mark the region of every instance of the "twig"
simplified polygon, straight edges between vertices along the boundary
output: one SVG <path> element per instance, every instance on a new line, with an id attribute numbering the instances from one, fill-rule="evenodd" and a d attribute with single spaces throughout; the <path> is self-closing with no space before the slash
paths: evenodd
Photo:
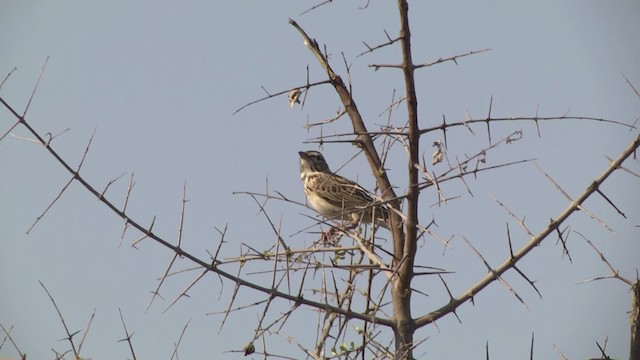
<path id="1" fill-rule="evenodd" d="M 11 326 L 8 331 L 0 322 L 0 328 L 2 329 L 6 336 L 2 343 L 3 345 L 7 338 L 8 339 L 19 354 L 22 359 L 26 359 L 26 354 L 23 353 L 19 348 L 11 336 L 11 332 L 13 328 L 13 326 Z M 1 349 L 2 345 L 0 345 Z"/>
<path id="2" fill-rule="evenodd" d="M 453 61 L 458 66 L 457 59 L 460 58 L 492 50 L 487 48 L 485 49 L 478 50 L 452 56 L 445 58 L 440 58 L 432 62 L 414 65 L 413 64 L 413 69 L 418 69 L 424 67 L 428 67 L 445 62 L 449 61 Z M 367 66 L 374 68 L 375 72 L 381 68 L 395 68 L 402 69 L 404 65 L 402 64 L 371 64 Z M 397 38 L 394 42 L 398 40 Z"/>
<path id="3" fill-rule="evenodd" d="M 588 280 L 583 281 L 580 283 L 585 283 L 597 280 L 612 278 L 617 279 L 625 283 L 630 286 L 633 286 L 634 282 L 620 275 L 618 270 L 616 270 L 606 258 L 602 252 L 598 250 L 596 246 L 588 239 L 582 234 L 580 232 L 574 231 L 577 234 L 583 238 L 593 249 L 599 256 L 601 261 L 604 262 L 609 269 L 612 275 L 605 277 L 599 277 Z"/>
<path id="4" fill-rule="evenodd" d="M 53 305 L 60 319 L 65 331 L 67 336 L 66 338 L 69 342 L 74 355 L 74 358 L 77 359 L 79 358 L 79 353 L 76 349 L 76 347 L 73 341 L 73 337 L 80 332 L 77 331 L 71 334 L 61 313 L 61 312 L 52 296 L 44 285 L 40 280 L 39 283 L 43 288 L 47 294 Z"/>
<path id="5" fill-rule="evenodd" d="M 134 333 L 129 334 L 128 330 L 125 323 L 123 315 L 121 309 L 119 309 L 119 313 L 126 337 L 123 339 L 117 341 L 119 342 L 126 341 L 128 344 L 131 353 L 133 358 L 133 360 L 136 360 L 136 357 L 135 352 L 133 348 L 132 342 L 131 340 Z"/>
<path id="6" fill-rule="evenodd" d="M 631 129 L 636 129 L 635 126 L 626 124 L 621 122 L 603 118 L 599 118 L 582 116 L 568 116 L 568 115 L 544 117 L 535 116 L 497 117 L 477 119 L 467 119 L 463 121 L 449 123 L 442 125 L 421 129 L 419 134 L 424 134 L 430 132 L 447 128 L 463 126 L 467 129 L 469 125 L 483 123 L 509 121 L 509 122 L 518 121 L 532 121 L 536 122 L 543 121 L 573 120 L 582 121 L 592 121 L 612 124 L 625 127 Z"/>
<path id="7" fill-rule="evenodd" d="M 490 274 L 491 274 L 505 286 L 527 309 L 529 308 L 525 301 L 522 298 L 509 283 L 500 276 L 496 271 L 473 245 L 463 235 L 463 239 L 467 244 L 482 261 L 485 266 Z"/>
<path id="8" fill-rule="evenodd" d="M 457 59 L 468 56 L 493 50 L 489 48 L 485 48 L 485 49 L 470 51 L 466 53 L 456 55 L 444 58 L 439 58 L 439 59 L 429 63 L 415 65 L 416 69 L 424 67 L 428 67 L 445 62 L 449 61 L 453 61 L 458 66 Z"/>
<path id="9" fill-rule="evenodd" d="M 66 190 L 72 182 L 78 178 L 80 170 L 82 166 L 90 148 L 91 143 L 95 134 L 95 129 L 93 134 L 92 134 L 86 147 L 80 162 L 76 170 L 71 172 L 72 176 L 71 177 L 54 199 L 44 211 L 38 216 L 34 222 L 26 232 L 28 235 L 36 225 L 53 206 Z M 38 139 L 41 143 L 42 143 L 42 139 Z M 45 147 L 50 148 L 48 144 Z"/>
<path id="10" fill-rule="evenodd" d="M 554 187 L 571 203 L 575 202 L 560 186 L 550 175 L 545 172 L 537 162 L 535 162 L 536 167 L 542 172 L 549 181 L 553 183 Z M 582 211 L 586 213 L 589 217 L 604 227 L 612 233 L 616 234 L 617 233 L 606 224 L 606 223 L 580 204 L 579 203 L 577 209 Z M 598 187 L 594 182 L 592 190 L 598 193 Z"/>
<path id="11" fill-rule="evenodd" d="M 174 358 L 177 359 L 178 357 L 178 349 L 186 331 L 188 326 L 189 326 L 191 320 L 188 320 L 181 332 L 180 336 L 178 340 L 174 345 L 174 350 L 170 359 L 173 360 Z"/>
<path id="12" fill-rule="evenodd" d="M 41 69 L 41 71 L 35 86 L 30 97 L 23 113 L 22 116 L 23 117 L 25 116 L 35 95 L 36 92 L 45 70 L 49 59 L 49 56 L 47 56 L 43 65 Z"/>
<path id="13" fill-rule="evenodd" d="M 15 66 L 11 71 L 10 70 L 0 84 L 0 91 L 5 83 L 13 73 L 13 72 L 17 70 L 17 69 Z"/>
<path id="14" fill-rule="evenodd" d="M 130 197 L 132 191 L 135 184 L 134 177 L 134 172 L 131 173 L 131 174 L 126 196 L 124 202 L 124 204 L 121 211 L 123 215 L 126 213 L 128 204 Z M 122 215 L 123 221 L 124 219 L 123 228 L 120 239 L 121 239 L 120 244 L 121 244 L 124 238 L 125 233 L 128 228 L 130 222 L 129 221 L 128 217 Z M 155 218 L 154 216 L 154 220 L 155 222 Z"/>
<path id="15" fill-rule="evenodd" d="M 95 317 L 96 311 L 95 307 L 94 309 L 91 316 L 89 321 L 83 332 L 83 334 L 80 343 L 78 347 L 78 353 L 81 353 L 81 350 L 87 335 L 88 335 L 91 325 Z"/>
<path id="16" fill-rule="evenodd" d="M 300 14 L 301 16 L 322 6 L 328 4 L 332 2 L 334 0 L 325 0 L 321 2 L 304 11 Z"/>
<path id="17" fill-rule="evenodd" d="M 252 101 L 242 106 L 233 112 L 232 115 L 234 115 L 246 108 L 252 105 L 266 100 L 275 97 L 285 94 L 290 94 L 291 90 L 298 89 L 303 89 L 307 90 L 311 87 L 329 83 L 331 82 L 329 80 L 320 81 L 315 83 L 308 84 L 303 86 L 294 87 L 286 90 L 281 91 L 271 94 L 267 92 L 267 96 Z"/>
<path id="18" fill-rule="evenodd" d="M 371 47 L 366 42 L 362 41 L 365 46 L 368 50 L 361 53 L 355 57 L 359 57 L 365 55 L 365 54 L 374 52 L 374 51 L 384 47 L 389 46 L 399 41 L 403 37 L 397 37 L 393 39 L 390 37 L 386 30 L 383 30 L 387 39 L 387 42 Z"/>

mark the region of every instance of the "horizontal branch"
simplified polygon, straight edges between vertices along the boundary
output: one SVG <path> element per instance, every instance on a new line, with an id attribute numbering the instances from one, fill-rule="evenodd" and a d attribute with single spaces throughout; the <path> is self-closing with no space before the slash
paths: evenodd
<path id="1" fill-rule="evenodd" d="M 413 69 L 417 69 L 431 66 L 449 61 L 453 61 L 458 66 L 457 59 L 460 58 L 480 53 L 490 51 L 490 48 L 485 48 L 485 49 L 470 51 L 466 53 L 455 55 L 448 57 L 444 58 L 440 58 L 434 61 L 427 63 L 413 65 Z M 400 64 L 371 64 L 367 66 L 374 68 L 375 72 L 381 68 L 397 68 L 402 69 L 404 65 Z M 389 45 L 388 43 L 383 45 Z"/>
<path id="2" fill-rule="evenodd" d="M 387 42 L 374 46 L 373 47 L 368 45 L 367 43 L 363 41 L 363 43 L 367 48 L 368 50 L 357 55 L 357 57 L 359 57 L 368 53 L 372 53 L 376 50 L 389 46 L 402 39 L 401 35 L 393 39 L 390 37 L 386 30 L 383 30 L 387 38 Z"/>
<path id="3" fill-rule="evenodd" d="M 414 66 L 415 70 L 416 69 L 424 67 L 428 67 L 449 61 L 453 61 L 458 66 L 457 59 L 460 58 L 480 53 L 489 51 L 492 49 L 488 48 L 485 48 L 485 49 L 470 51 L 466 53 L 462 54 L 460 54 L 445 58 L 440 58 L 435 61 L 429 63 L 419 64 Z"/>
<path id="4" fill-rule="evenodd" d="M 530 117 L 524 116 L 502 117 L 492 117 L 477 119 L 472 119 L 448 123 L 443 121 L 440 125 L 419 129 L 421 135 L 429 132 L 446 130 L 450 128 L 459 127 L 468 127 L 469 125 L 486 124 L 491 122 L 514 121 L 534 121 L 532 122 L 544 121 L 582 120 L 608 123 L 628 128 L 632 130 L 638 129 L 636 126 L 609 119 L 592 117 L 578 116 L 552 116 L 544 117 L 534 116 Z M 386 130 L 377 131 L 369 131 L 365 134 L 372 136 L 408 136 L 407 132 L 392 130 Z M 305 143 L 311 143 L 328 142 L 331 140 L 325 140 L 326 136 L 321 136 L 308 139 Z M 340 138 L 351 136 L 355 137 L 359 135 L 352 132 L 332 134 L 329 136 Z M 356 139 L 338 140 L 337 142 L 352 142 L 357 141 Z"/>
<path id="5" fill-rule="evenodd" d="M 617 121 L 608 119 L 591 117 L 577 116 L 561 116 L 541 117 L 535 116 L 533 117 L 505 117 L 499 118 L 493 117 L 489 117 L 481 119 L 471 119 L 463 121 L 448 123 L 443 122 L 441 125 L 425 128 L 420 130 L 420 134 L 426 133 L 439 130 L 445 130 L 449 128 L 462 126 L 466 127 L 470 124 L 485 123 L 507 121 L 532 121 L 536 122 L 541 121 L 564 120 L 581 120 L 594 121 L 608 123 L 626 127 L 630 129 L 636 129 L 635 126 L 627 124 Z"/>

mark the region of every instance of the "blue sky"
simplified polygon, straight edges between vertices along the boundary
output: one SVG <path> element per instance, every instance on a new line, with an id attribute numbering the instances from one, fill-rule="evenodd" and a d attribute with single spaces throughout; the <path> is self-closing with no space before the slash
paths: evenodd
<path id="1" fill-rule="evenodd" d="M 311 81 L 324 80 L 323 73 L 287 19 L 295 19 L 313 38 L 326 45 L 335 69 L 346 78 L 342 52 L 350 65 L 354 96 L 370 130 L 388 120 L 383 113 L 393 94 L 404 90 L 399 70 L 374 70 L 367 65 L 399 62 L 398 46 L 357 58 L 370 45 L 386 41 L 383 29 L 393 37 L 398 31 L 397 11 L 392 3 L 372 2 L 367 9 L 359 9 L 365 2 L 338 1 L 301 16 L 312 2 L 289 1 L 267 2 L 166 2 L 4 1 L 0 6 L 0 77 L 17 67 L 0 91 L 0 96 L 22 113 L 47 56 L 46 70 L 26 117 L 41 134 L 64 132 L 52 144 L 71 164 L 77 164 L 92 133 L 96 134 L 81 173 L 99 189 L 125 172 L 106 194 L 116 203 L 123 203 L 130 174 L 135 172 L 135 187 L 128 206 L 131 216 L 148 225 L 156 215 L 154 231 L 174 243 L 178 233 L 183 184 L 187 183 L 187 205 L 183 242 L 190 251 L 204 257 L 219 244 L 216 229 L 228 226 L 224 257 L 238 256 L 242 242 L 263 250 L 274 244 L 274 236 L 252 199 L 232 192 L 275 190 L 304 203 L 298 172 L 298 151 L 318 147 L 304 142 L 320 135 L 318 127 L 308 130 L 303 125 L 332 117 L 341 106 L 331 87 L 312 88 L 304 108 L 290 109 L 285 95 L 231 114 L 241 106 L 264 95 L 261 85 L 272 93 L 305 84 L 308 64 Z M 72 329 L 82 329 L 95 308 L 97 313 L 82 353 L 94 359 L 129 357 L 117 309 L 122 309 L 139 358 L 169 358 L 185 323 L 191 320 L 179 352 L 185 358 L 241 358 L 235 351 L 252 338 L 261 307 L 233 314 L 219 333 L 221 316 L 205 314 L 226 309 L 233 285 L 210 275 L 174 307 L 162 312 L 196 274 L 171 277 L 162 290 L 163 298 L 144 311 L 172 254 L 148 240 L 133 249 L 130 245 L 140 235 L 130 230 L 121 243 L 122 222 L 75 182 L 28 236 L 26 231 L 70 177 L 42 147 L 9 136 L 0 142 L 0 320 L 29 358 L 45 358 L 66 347 L 63 330 L 51 303 L 37 281 L 45 283 Z M 444 114 L 449 121 L 486 116 L 492 95 L 494 116 L 569 115 L 600 117 L 631 124 L 640 116 L 640 101 L 626 83 L 623 74 L 640 89 L 639 3 L 632 1 L 494 2 L 428 1 L 410 3 L 414 58 L 416 64 L 487 47 L 493 50 L 417 72 L 421 127 L 439 124 Z M 585 279 L 608 274 L 606 266 L 575 232 L 569 242 L 573 263 L 562 257 L 562 249 L 550 237 L 520 265 L 541 290 L 543 300 L 514 272 L 505 277 L 527 301 L 527 310 L 497 282 L 459 310 L 462 326 L 451 315 L 417 333 L 430 339 L 415 352 L 423 358 L 469 358 L 482 356 L 488 340 L 492 359 L 527 358 L 531 333 L 536 332 L 535 358 L 554 358 L 554 343 L 568 358 L 598 357 L 597 347 L 608 335 L 610 355 L 625 358 L 628 350 L 628 290 L 621 282 L 606 281 L 575 285 Z M 495 266 L 508 255 L 505 225 L 509 221 L 515 245 L 523 245 L 527 238 L 494 199 L 504 202 L 537 233 L 568 204 L 532 163 L 468 179 L 473 197 L 458 183 L 443 188 L 448 197 L 462 196 L 442 207 L 431 206 L 438 199 L 433 191 L 422 194 L 421 222 L 437 219 L 439 235 L 455 238 L 443 256 L 441 243 L 430 237 L 420 248 L 420 263 L 456 271 L 448 279 L 453 294 L 459 294 L 485 275 L 486 269 L 461 238 L 468 238 Z M 541 139 L 531 123 L 498 124 L 491 129 L 494 140 L 521 129 L 524 139 L 489 153 L 488 165 L 532 157 L 574 197 L 608 166 L 606 156 L 616 157 L 638 132 L 623 127 L 573 120 L 541 124 Z M 581 213 L 567 224 L 593 241 L 624 276 L 633 277 L 638 266 L 640 210 L 637 178 L 618 171 L 602 189 L 630 218 L 622 220 L 602 198 L 594 197 L 585 205 L 617 231 L 613 234 Z M 310 245 L 318 235 L 298 231 L 312 224 L 310 210 L 292 204 L 269 202 L 267 209 L 293 247 Z M 488 145 L 484 127 L 476 127 L 473 134 L 460 128 L 447 133 L 449 160 L 474 154 Z M 414 314 L 436 309 L 447 301 L 446 292 L 436 279 L 425 278 L 417 285 L 431 296 L 414 298 Z M 298 319 L 283 330 L 313 346 L 317 313 L 303 307 Z M 374 181 L 361 155 L 339 171 L 373 190 Z M 325 145 L 322 150 L 334 170 L 349 160 L 355 150 L 351 145 Z M 400 194 L 405 186 L 403 150 L 397 147 L 387 166 Z M 269 351 L 301 358 L 300 352 L 278 335 L 271 336 Z M 351 125 L 344 119 L 323 128 L 323 135 L 348 132 Z M 265 296 L 243 288 L 237 306 L 261 300 Z M 427 157 L 432 153 L 431 143 L 443 134 L 426 135 L 421 146 Z M 16 120 L 2 109 L 0 123 L 3 134 Z M 5 344 L 0 357 L 16 358 L 14 350 Z M 254 264 L 245 273 L 270 266 Z M 402 108 L 392 121 L 402 124 Z M 16 128 L 14 135 L 29 136 L 24 129 Z M 274 311 L 286 311 L 288 304 L 278 304 Z"/>

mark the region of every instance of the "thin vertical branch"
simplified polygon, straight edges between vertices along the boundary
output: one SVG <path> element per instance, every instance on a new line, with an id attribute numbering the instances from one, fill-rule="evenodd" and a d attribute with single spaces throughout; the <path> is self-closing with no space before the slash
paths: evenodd
<path id="1" fill-rule="evenodd" d="M 60 319 L 65 331 L 67 335 L 66 340 L 68 340 L 70 344 L 75 359 L 79 359 L 79 354 L 76 348 L 75 344 L 73 340 L 73 336 L 77 334 L 78 332 L 71 334 L 62 314 L 51 294 L 41 281 L 38 281 L 43 288 L 47 294 L 53 305 Z"/>
<path id="2" fill-rule="evenodd" d="M 414 67 L 411 49 L 411 36 L 408 11 L 409 7 L 406 0 L 398 0 L 398 5 L 400 21 L 400 43 L 402 51 L 402 69 L 404 76 L 408 117 L 408 152 L 409 158 L 407 171 L 408 175 L 407 196 L 406 200 L 407 206 L 405 224 L 405 238 L 394 238 L 394 257 L 396 261 L 403 259 L 402 263 L 398 264 L 398 275 L 392 282 L 392 293 L 394 313 L 393 317 L 396 322 L 395 339 L 396 356 L 400 356 L 405 359 L 413 359 L 413 337 L 415 329 L 411 313 L 411 285 L 416 249 L 419 200 L 420 190 L 418 184 L 419 144 L 420 134 L 418 120 L 418 108 L 414 75 Z"/>
<path id="3" fill-rule="evenodd" d="M 631 309 L 630 313 L 631 327 L 630 353 L 629 360 L 640 360 L 640 281 L 637 276 L 635 281 L 631 288 L 632 296 Z"/>

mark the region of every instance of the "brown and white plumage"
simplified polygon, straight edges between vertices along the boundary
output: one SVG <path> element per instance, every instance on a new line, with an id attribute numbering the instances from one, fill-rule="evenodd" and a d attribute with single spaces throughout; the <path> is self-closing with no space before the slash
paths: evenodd
<path id="1" fill-rule="evenodd" d="M 373 199 L 365 189 L 356 183 L 332 172 L 321 153 L 317 151 L 299 152 L 300 158 L 300 173 L 307 199 L 313 208 L 328 219 L 346 221 L 356 224 L 360 222 L 379 225 L 388 228 L 389 213 L 386 207 Z"/>

